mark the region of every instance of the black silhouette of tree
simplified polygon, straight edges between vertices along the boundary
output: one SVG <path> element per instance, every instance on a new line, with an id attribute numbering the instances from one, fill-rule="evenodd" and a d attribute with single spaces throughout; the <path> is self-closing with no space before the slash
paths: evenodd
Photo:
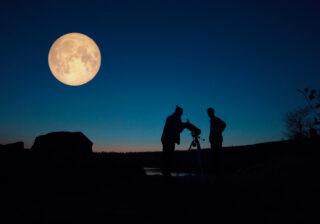
<path id="1" fill-rule="evenodd" d="M 303 89 L 305 90 L 298 89 L 297 91 L 301 93 L 304 97 L 306 99 L 307 103 L 310 108 L 312 113 L 313 113 L 315 125 L 320 125 L 320 88 L 318 91 L 314 89 L 309 90 L 308 88 Z"/>
<path id="2" fill-rule="evenodd" d="M 305 138 L 309 136 L 310 129 L 315 127 L 312 117 L 310 115 L 310 108 L 308 107 L 302 107 L 304 108 L 299 108 L 289 112 L 286 114 L 285 119 L 286 130 L 284 134 L 290 139 L 298 139 Z"/>
<path id="3" fill-rule="evenodd" d="M 310 90 L 307 88 L 303 89 L 296 90 L 306 99 L 307 105 L 304 107 L 296 109 L 288 113 L 285 118 L 285 122 L 286 128 L 285 135 L 290 139 L 295 139 L 309 137 L 315 133 L 316 134 L 320 127 L 320 88 L 317 92 L 314 88 Z"/>

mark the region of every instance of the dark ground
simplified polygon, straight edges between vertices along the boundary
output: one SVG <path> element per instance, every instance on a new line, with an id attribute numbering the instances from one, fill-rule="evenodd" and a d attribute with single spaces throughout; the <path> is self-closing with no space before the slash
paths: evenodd
<path id="1" fill-rule="evenodd" d="M 41 162 L 37 159 L 30 159 L 30 153 L 26 153 L 20 158 L 9 164 L 2 155 L 1 178 L 1 223 L 126 223 L 130 222 L 141 223 L 241 223 L 288 223 L 292 222 L 311 223 L 319 223 L 318 211 L 320 182 L 319 178 L 320 164 L 319 142 L 277 142 L 258 145 L 232 148 L 225 148 L 224 153 L 225 182 L 221 184 L 215 183 L 214 174 L 208 175 L 205 181 L 198 176 L 177 177 L 173 183 L 164 182 L 160 176 L 144 176 L 136 164 L 142 165 L 151 164 L 159 154 L 150 154 L 142 159 L 137 154 L 107 155 L 95 155 L 91 162 L 71 162 L 66 169 L 66 164 L 49 161 Z M 187 153 L 179 157 L 180 162 L 187 161 Z"/>

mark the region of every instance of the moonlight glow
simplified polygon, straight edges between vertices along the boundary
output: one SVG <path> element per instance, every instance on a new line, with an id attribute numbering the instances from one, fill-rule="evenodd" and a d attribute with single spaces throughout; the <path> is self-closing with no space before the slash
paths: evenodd
<path id="1" fill-rule="evenodd" d="M 101 64 L 101 56 L 99 48 L 93 40 L 87 36 L 83 34 L 77 33 L 69 33 L 58 38 L 53 44 L 50 49 L 48 59 L 49 66 L 52 73 L 59 81 L 65 84 L 75 86 L 81 85 L 86 83 L 93 79 L 98 72 Z"/>

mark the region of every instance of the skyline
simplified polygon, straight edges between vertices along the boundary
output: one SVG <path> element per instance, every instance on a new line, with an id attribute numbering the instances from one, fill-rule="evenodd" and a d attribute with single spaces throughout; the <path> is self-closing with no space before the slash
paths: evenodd
<path id="1" fill-rule="evenodd" d="M 108 1 L 90 1 L 90 5 L 84 1 L 49 4 L 45 1 L 34 2 L 12 1 L 5 3 L 0 15 L 2 28 L 0 61 L 2 69 L 0 79 L 0 98 L 3 106 L 0 112 L 0 145 L 23 140 L 28 149 L 37 136 L 54 131 L 81 131 L 93 142 L 95 151 L 146 151 L 161 150 L 161 136 L 166 117 L 174 112 L 176 104 L 184 108 L 183 121 L 189 120 L 203 131 L 201 135 L 207 140 L 201 145 L 208 148 L 209 120 L 205 110 L 209 107 L 216 108 L 216 115 L 228 123 L 224 135 L 224 146 L 250 144 L 283 139 L 285 113 L 305 103 L 303 98 L 296 92 L 298 88 L 319 88 L 320 30 L 319 4 L 309 1 L 281 1 L 246 2 L 242 4 L 231 1 L 216 2 L 208 1 Z M 101 52 L 101 68 L 95 78 L 83 86 L 67 86 L 57 81 L 50 71 L 48 64 L 48 53 L 53 42 L 62 35 L 73 32 L 85 33 L 96 42 Z M 181 145 L 176 149 L 187 149 L 191 141 L 190 133 L 186 129 L 181 136 Z"/>

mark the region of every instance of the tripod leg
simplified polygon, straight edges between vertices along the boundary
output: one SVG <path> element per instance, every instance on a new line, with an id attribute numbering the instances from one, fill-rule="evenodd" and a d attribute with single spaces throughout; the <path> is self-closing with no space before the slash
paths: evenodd
<path id="1" fill-rule="evenodd" d="M 197 147 L 197 151 L 198 163 L 200 168 L 201 176 L 204 176 L 203 161 L 202 163 L 201 149 L 199 141 L 198 140 L 196 141 Z"/>
<path id="2" fill-rule="evenodd" d="M 195 140 L 193 140 L 190 145 L 189 148 L 190 151 L 193 145 L 194 141 Z"/>

